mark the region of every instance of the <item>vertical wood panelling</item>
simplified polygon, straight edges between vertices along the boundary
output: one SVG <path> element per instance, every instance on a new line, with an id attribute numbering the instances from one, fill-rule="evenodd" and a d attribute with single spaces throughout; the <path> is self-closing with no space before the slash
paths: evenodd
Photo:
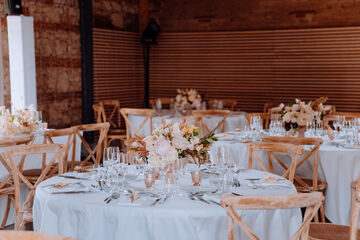
<path id="1" fill-rule="evenodd" d="M 338 111 L 360 111 L 360 27 L 348 27 L 344 28 L 327 28 L 292 30 L 254 31 L 228 32 L 176 33 L 161 33 L 158 39 L 159 45 L 153 47 L 151 53 L 150 68 L 150 98 L 176 96 L 176 88 L 195 88 L 210 98 L 233 98 L 238 100 L 238 107 L 245 111 L 261 111 L 265 102 L 287 102 L 292 101 L 297 97 L 307 100 L 323 96 L 329 96 L 329 104 L 335 104 Z"/>
<path id="2" fill-rule="evenodd" d="M 116 30 L 109 30 L 94 28 L 93 30 L 94 52 L 94 103 L 108 99 L 119 99 L 120 101 L 121 107 L 144 107 L 144 84 L 142 52 L 140 41 L 140 37 L 138 33 L 120 31 Z"/>

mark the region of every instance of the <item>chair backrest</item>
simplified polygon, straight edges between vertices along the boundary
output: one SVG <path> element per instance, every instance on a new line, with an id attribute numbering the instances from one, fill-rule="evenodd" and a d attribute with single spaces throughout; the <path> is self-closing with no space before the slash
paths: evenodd
<path id="1" fill-rule="evenodd" d="M 32 232 L 30 231 L 17 231 L 7 230 L 3 230 L 1 231 L 0 232 L 0 240 L 47 240 L 73 240 L 72 238 L 45 234 Z"/>
<path id="2" fill-rule="evenodd" d="M 263 113 L 270 113 L 272 108 L 277 107 L 281 104 L 278 103 L 270 102 L 268 102 L 264 104 L 264 108 Z"/>
<path id="3" fill-rule="evenodd" d="M 358 238 L 358 225 L 360 210 L 360 175 L 357 180 L 356 185 L 354 192 L 354 195 L 352 201 L 351 215 L 350 224 L 350 240 L 357 240 Z"/>
<path id="4" fill-rule="evenodd" d="M 15 190 L 15 204 L 14 202 L 15 210 L 15 230 L 22 229 L 23 223 L 21 217 L 21 213 L 27 211 L 25 210 L 31 208 L 32 202 L 37 186 L 44 180 L 48 177 L 51 171 L 55 166 L 56 163 L 58 163 L 58 173 L 61 174 L 63 173 L 63 145 L 59 144 L 35 144 L 29 145 L 10 147 L 5 150 L 5 154 L 11 168 L 12 176 L 14 184 Z M 42 171 L 40 175 L 36 179 L 32 184 L 23 174 L 23 166 L 27 156 L 34 154 L 54 154 L 50 161 L 46 163 L 46 167 Z M 27 187 L 29 191 L 27 195 L 23 204 L 20 203 L 21 182 Z M 15 157 L 21 157 L 20 162 L 16 163 Z"/>
<path id="5" fill-rule="evenodd" d="M 270 122 L 271 118 L 271 114 L 269 113 L 247 113 L 245 116 L 248 122 L 250 128 L 251 120 L 251 118 L 257 116 L 259 116 L 261 119 L 263 124 L 263 128 L 266 129 L 270 128 L 269 127 Z"/>
<path id="6" fill-rule="evenodd" d="M 111 125 L 107 122 L 105 123 L 87 124 L 79 125 L 72 127 L 74 131 L 75 136 L 73 137 L 78 137 L 86 150 L 88 154 L 88 155 L 81 163 L 82 166 L 89 164 L 89 161 L 92 160 L 96 167 L 97 166 L 99 165 L 102 157 L 102 150 L 104 146 L 104 141 L 110 126 Z M 99 135 L 95 146 L 91 147 L 90 146 L 90 145 L 83 136 L 84 135 L 82 134 L 86 132 L 97 132 Z M 72 171 L 75 167 L 75 160 L 71 167 Z"/>
<path id="7" fill-rule="evenodd" d="M 226 120 L 230 112 L 229 110 L 194 110 L 192 113 L 196 120 L 196 125 L 200 127 L 201 131 L 201 135 L 203 136 L 207 134 L 212 133 L 219 129 L 219 133 L 220 131 L 221 133 L 225 131 L 225 126 Z M 207 126 L 210 124 L 206 124 L 204 119 L 206 116 L 215 117 L 220 117 L 220 120 L 214 128 L 211 129 Z"/>
<path id="8" fill-rule="evenodd" d="M 163 105 L 168 105 L 170 108 L 170 106 L 172 102 L 173 100 L 174 102 L 173 98 L 161 97 L 161 98 L 150 99 L 150 101 L 149 102 L 152 107 L 152 108 L 156 108 L 156 105 L 157 99 L 160 99 L 162 104 Z M 163 106 L 161 106 L 163 107 L 165 106 Z"/>
<path id="9" fill-rule="evenodd" d="M 253 142 L 248 144 L 249 153 L 248 160 L 248 169 L 252 168 L 253 162 L 253 155 L 261 167 L 264 171 L 274 173 L 273 158 L 283 167 L 285 171 L 282 176 L 286 178 L 292 182 L 294 181 L 295 171 L 297 162 L 302 154 L 304 153 L 304 149 L 302 146 L 291 144 L 284 143 L 262 142 Z M 292 155 L 291 163 L 289 167 L 275 154 L 277 153 L 284 153 Z M 267 158 L 269 167 L 267 167 L 263 161 L 257 153 L 257 151 L 266 152 L 267 154 Z"/>
<path id="10" fill-rule="evenodd" d="M 110 128 L 113 128 L 117 129 L 121 128 L 121 122 L 120 105 L 120 101 L 118 100 L 103 100 L 98 103 L 99 104 L 94 104 L 93 107 L 95 115 L 95 120 L 96 118 L 97 123 L 102 123 L 109 122 L 110 124 Z"/>
<path id="11" fill-rule="evenodd" d="M 251 240 L 256 240 L 260 239 L 256 235 L 237 213 L 236 210 L 240 209 L 243 210 L 264 210 L 285 209 L 306 208 L 306 209 L 302 224 L 292 236 L 289 240 L 295 240 L 299 239 L 304 240 L 308 240 L 309 229 L 310 223 L 321 205 L 324 198 L 323 194 L 320 192 L 315 192 L 311 193 L 306 193 L 285 195 L 269 196 L 242 196 L 224 195 L 221 201 L 221 204 L 226 210 L 228 218 L 228 240 L 234 240 L 234 220 Z"/>
<path id="12" fill-rule="evenodd" d="M 68 162 L 71 162 L 71 166 L 75 167 L 75 163 L 76 145 L 76 135 L 74 129 L 75 128 L 65 128 L 63 129 L 51 130 L 47 131 L 44 133 L 44 137 L 43 144 L 55 144 L 54 139 L 54 138 L 63 136 L 67 136 L 66 144 L 64 146 L 64 154 L 63 158 L 64 164 L 64 172 L 68 172 Z M 46 155 L 44 153 L 43 155 L 42 162 L 42 166 L 44 167 L 46 159 Z M 71 154 L 69 157 L 70 149 L 72 149 Z M 73 168 L 70 169 L 73 170 Z"/>
<path id="13" fill-rule="evenodd" d="M 22 136 L 9 138 L 1 139 L 0 142 L 0 147 L 7 147 L 19 145 L 26 145 L 31 144 L 34 140 L 34 135 L 29 135 L 25 136 Z M 0 189 L 7 184 L 11 184 L 10 178 L 11 172 L 11 168 L 8 161 L 7 162 L 5 154 L 3 151 L 0 155 L 0 161 L 4 167 L 5 167 L 9 174 L 9 175 L 0 182 Z"/>
<path id="14" fill-rule="evenodd" d="M 330 122 L 332 122 L 336 121 L 338 116 L 344 116 L 346 121 L 359 119 L 360 117 L 360 113 L 350 112 L 336 112 L 336 113 L 324 116 L 323 123 L 324 129 L 328 130 L 332 130 L 334 129 Z"/>
<path id="15" fill-rule="evenodd" d="M 214 105 L 216 101 L 221 101 L 223 105 L 223 108 L 226 109 L 231 110 L 229 111 L 234 111 L 235 107 L 236 107 L 237 101 L 233 99 L 211 99 L 209 100 L 208 101 L 208 109 L 217 109 L 213 107 L 215 106 Z"/>
<path id="16" fill-rule="evenodd" d="M 141 129 L 145 126 L 148 120 L 149 122 L 149 132 L 151 135 L 152 131 L 152 120 L 153 110 L 149 109 L 128 108 L 121 108 L 121 110 L 120 111 L 125 120 L 126 126 L 126 139 L 125 144 L 130 144 L 131 140 L 132 137 L 135 136 L 141 138 L 145 137 L 143 135 L 139 133 Z M 140 125 L 137 127 L 131 122 L 130 121 L 128 117 L 130 115 L 140 115 L 144 116 L 144 118 Z"/>
<path id="17" fill-rule="evenodd" d="M 306 152 L 302 158 L 298 160 L 297 164 L 296 165 L 295 171 L 306 162 L 312 155 L 314 156 L 313 171 L 313 187 L 312 185 L 313 190 L 317 190 L 318 184 L 318 171 L 319 153 L 319 149 L 323 142 L 323 140 L 319 138 L 313 138 L 291 137 L 286 137 L 270 136 L 266 136 L 262 138 L 263 142 L 286 143 L 303 146 L 312 146 L 311 150 Z M 304 188 L 311 189 L 311 187 L 299 177 L 296 176 L 296 172 L 295 172 L 294 179 Z M 289 174 L 290 169 L 288 169 L 285 175 Z"/>

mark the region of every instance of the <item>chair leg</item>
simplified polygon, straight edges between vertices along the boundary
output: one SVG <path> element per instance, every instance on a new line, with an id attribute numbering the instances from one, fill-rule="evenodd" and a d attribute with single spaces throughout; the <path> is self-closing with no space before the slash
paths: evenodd
<path id="1" fill-rule="evenodd" d="M 1 229 L 4 229 L 5 226 L 8 218 L 11 205 L 11 200 L 9 194 L 7 197 L 7 202 L 6 209 L 3 219 L 1 226 Z"/>
<path id="2" fill-rule="evenodd" d="M 326 222 L 325 217 L 325 210 L 324 201 L 320 207 L 320 210 L 321 222 L 324 223 Z"/>

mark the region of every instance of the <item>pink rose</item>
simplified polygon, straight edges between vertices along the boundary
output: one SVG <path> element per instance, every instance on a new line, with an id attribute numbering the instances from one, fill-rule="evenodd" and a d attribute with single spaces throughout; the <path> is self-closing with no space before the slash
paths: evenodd
<path id="1" fill-rule="evenodd" d="M 160 155 L 161 156 L 167 156 L 171 148 L 171 145 L 169 141 L 167 140 L 158 140 L 155 144 L 155 150 L 156 154 Z"/>

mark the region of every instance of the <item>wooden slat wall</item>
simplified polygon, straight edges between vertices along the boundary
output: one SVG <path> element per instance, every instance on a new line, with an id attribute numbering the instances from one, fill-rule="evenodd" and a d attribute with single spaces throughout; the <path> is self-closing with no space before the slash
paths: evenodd
<path id="1" fill-rule="evenodd" d="M 94 103 L 107 99 L 119 99 L 122 107 L 144 107 L 144 83 L 142 50 L 140 42 L 140 35 L 136 33 L 95 28 L 93 30 L 94 56 Z"/>
<path id="2" fill-rule="evenodd" d="M 223 32 L 182 33 L 161 33 L 158 39 L 159 45 L 153 47 L 151 53 L 151 85 L 150 98 L 176 96 L 176 88 L 196 88 L 202 93 L 207 93 L 208 98 L 234 98 L 238 100 L 238 107 L 242 110 L 252 112 L 262 110 L 265 102 L 287 102 L 292 101 L 297 97 L 307 100 L 323 96 L 329 96 L 328 104 L 335 104 L 338 111 L 360 111 L 360 27 L 262 31 Z"/>

